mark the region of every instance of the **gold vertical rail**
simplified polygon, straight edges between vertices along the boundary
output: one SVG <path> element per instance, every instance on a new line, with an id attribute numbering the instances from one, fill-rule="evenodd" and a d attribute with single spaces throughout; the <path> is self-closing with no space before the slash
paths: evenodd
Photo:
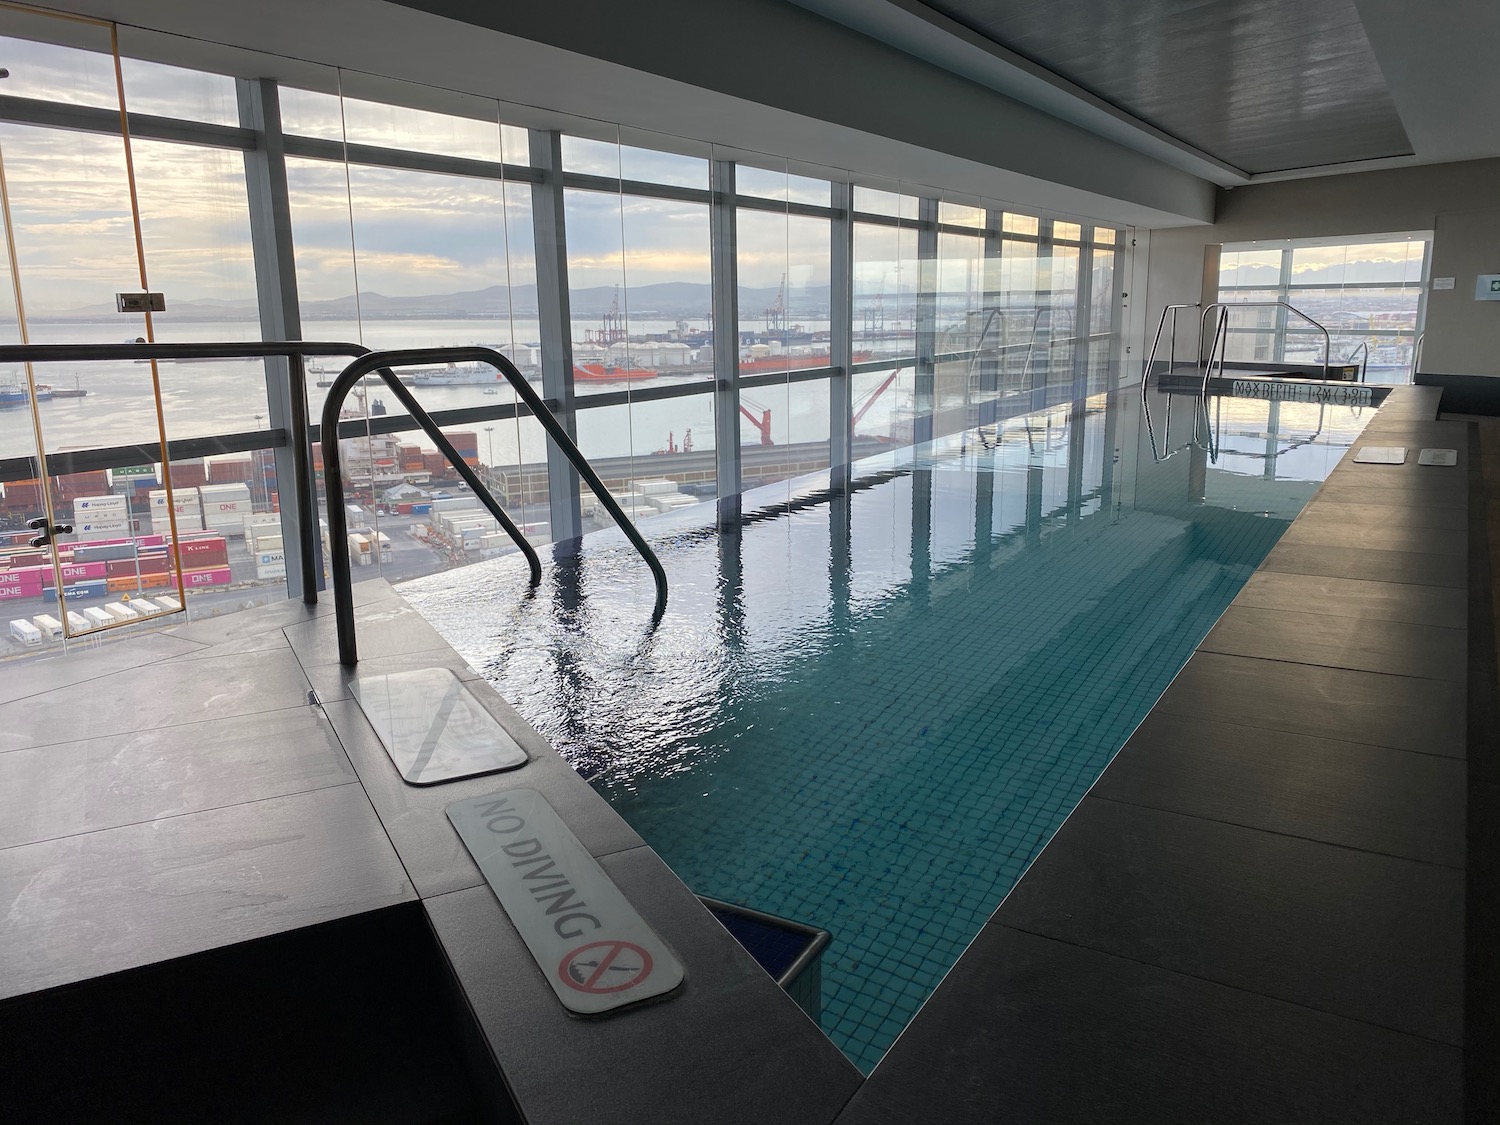
<path id="1" fill-rule="evenodd" d="M 126 106 L 122 65 L 118 45 L 118 24 L 109 22 L 110 45 L 115 77 L 128 191 L 141 289 L 149 293 L 142 224 L 134 171 L 133 154 Z M 171 472 L 158 360 L 152 357 L 150 364 L 154 403 L 157 420 L 162 469 L 162 484 L 165 494 L 172 545 L 171 556 L 177 561 L 174 570 L 179 601 L 185 614 L 187 605 L 183 560 L 180 553 L 174 490 L 171 480 Z M 155 343 L 152 315 L 149 306 L 144 313 L 147 343 Z"/>

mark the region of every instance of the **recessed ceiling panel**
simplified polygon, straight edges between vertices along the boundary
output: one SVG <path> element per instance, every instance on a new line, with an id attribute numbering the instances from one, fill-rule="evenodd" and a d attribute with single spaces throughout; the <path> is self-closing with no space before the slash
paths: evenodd
<path id="1" fill-rule="evenodd" d="M 1351 0 L 1012 0 L 930 0 L 929 6 L 1165 132 L 1247 172 L 1257 173 L 1411 154 L 1412 148 Z"/>

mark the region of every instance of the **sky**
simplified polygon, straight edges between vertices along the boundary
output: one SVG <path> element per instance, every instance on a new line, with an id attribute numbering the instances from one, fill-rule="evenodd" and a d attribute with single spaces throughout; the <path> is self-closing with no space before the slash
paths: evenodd
<path id="1" fill-rule="evenodd" d="M 299 291 L 304 300 L 345 298 L 357 290 L 397 296 L 533 285 L 536 271 L 529 184 L 289 157 L 288 174 Z M 120 138 L 0 123 L 0 154 L 9 186 L 23 294 L 30 314 L 112 304 L 114 292 L 140 287 L 122 142 Z M 244 301 L 256 296 L 242 155 L 236 151 L 134 139 L 132 143 L 149 285 L 174 299 Z M 571 189 L 565 193 L 570 286 L 621 286 L 627 303 L 630 288 L 660 282 L 710 283 L 709 211 L 705 204 Z M 280 108 L 287 133 L 481 160 L 529 164 L 527 131 L 497 120 L 482 120 L 283 87 Z M 1032 259 L 985 264 L 979 239 L 944 236 L 941 265 L 918 266 L 914 232 L 860 225 L 856 239 L 856 294 L 910 292 L 920 283 L 972 291 L 1038 284 Z M 739 284 L 754 289 L 816 290 L 829 285 L 829 223 L 826 219 L 746 210 L 737 229 Z M 113 65 L 106 53 L 0 37 L 9 78 L 0 83 L 5 94 L 117 109 Z M 709 185 L 709 146 L 662 139 L 679 153 L 621 144 L 612 126 L 598 125 L 599 137 L 564 137 L 562 162 L 568 171 L 702 189 Z M 233 79 L 128 59 L 122 61 L 126 104 L 134 112 L 231 125 L 238 121 Z M 828 182 L 743 164 L 737 168 L 737 191 L 765 198 L 828 205 Z M 915 197 L 859 187 L 857 208 L 915 219 Z M 944 203 L 944 221 L 969 221 L 974 207 Z M 1071 286 L 1071 263 L 1059 260 L 1055 280 Z"/>

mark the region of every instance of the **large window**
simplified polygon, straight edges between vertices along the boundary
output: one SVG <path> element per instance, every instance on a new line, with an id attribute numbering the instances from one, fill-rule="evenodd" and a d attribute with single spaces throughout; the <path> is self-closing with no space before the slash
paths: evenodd
<path id="1" fill-rule="evenodd" d="M 1220 257 L 1219 299 L 1230 305 L 1228 360 L 1251 363 L 1323 364 L 1326 338 L 1318 328 L 1282 305 L 1289 304 L 1328 331 L 1327 363 L 1365 365 L 1367 381 L 1388 383 L 1410 381 L 1416 341 L 1421 329 L 1429 232 L 1415 232 L 1356 240 L 1308 240 L 1224 245 Z"/>
<path id="2" fill-rule="evenodd" d="M 256 341 L 281 331 L 379 349 L 487 345 L 505 354 L 578 442 L 629 515 L 648 531 L 680 508 L 736 490 L 783 482 L 899 444 L 993 423 L 1106 387 L 1114 375 L 1119 232 L 910 184 L 863 177 L 567 117 L 548 129 L 544 110 L 307 65 L 293 87 L 124 58 L 124 86 L 140 121 L 132 139 L 144 258 L 168 308 L 152 325 L 157 341 Z M 0 153 L 9 182 L 16 258 L 5 263 L 4 340 L 20 340 L 22 320 L 9 275 L 29 307 L 31 341 L 123 341 L 147 334 L 143 318 L 112 312 L 113 294 L 141 284 L 117 113 L 118 95 L 104 30 L 93 50 L 50 44 L 42 20 L 15 24 L 6 93 L 50 105 L 46 115 L 0 116 Z M 149 484 L 169 480 L 186 495 L 224 484 L 248 488 L 247 515 L 275 522 L 290 499 L 289 373 L 279 360 L 173 363 L 38 369 L 38 379 L 84 395 L 34 404 L 48 454 L 83 455 L 92 475 L 58 483 L 64 497 L 89 489 L 127 494 L 140 533 L 165 517 L 146 503 Z M 396 579 L 514 549 L 386 385 L 373 378 L 349 400 L 337 449 L 365 565 Z M 472 364 L 433 362 L 401 373 L 469 465 L 535 542 L 577 535 L 609 522 L 590 494 L 575 507 L 540 426 L 510 386 Z M 0 521 L 34 517 L 42 474 L 29 410 L 0 414 Z M 1353 268 L 1296 282 L 1349 323 L 1375 288 L 1406 285 L 1409 267 L 1376 276 Z M 275 562 L 248 558 L 231 552 L 236 581 L 276 591 L 283 573 Z M 311 361 L 306 398 L 315 423 L 342 357 Z M 168 465 L 147 464 L 159 389 L 171 452 Z M 282 134 L 284 163 L 276 160 L 255 129 Z M 1273 325 L 1278 346 L 1297 348 L 1295 333 Z M 290 229 L 292 258 L 271 253 Z M 22 381 L 15 365 L 0 370 L 0 383 Z M 1290 257 L 1299 279 L 1314 259 Z"/>

